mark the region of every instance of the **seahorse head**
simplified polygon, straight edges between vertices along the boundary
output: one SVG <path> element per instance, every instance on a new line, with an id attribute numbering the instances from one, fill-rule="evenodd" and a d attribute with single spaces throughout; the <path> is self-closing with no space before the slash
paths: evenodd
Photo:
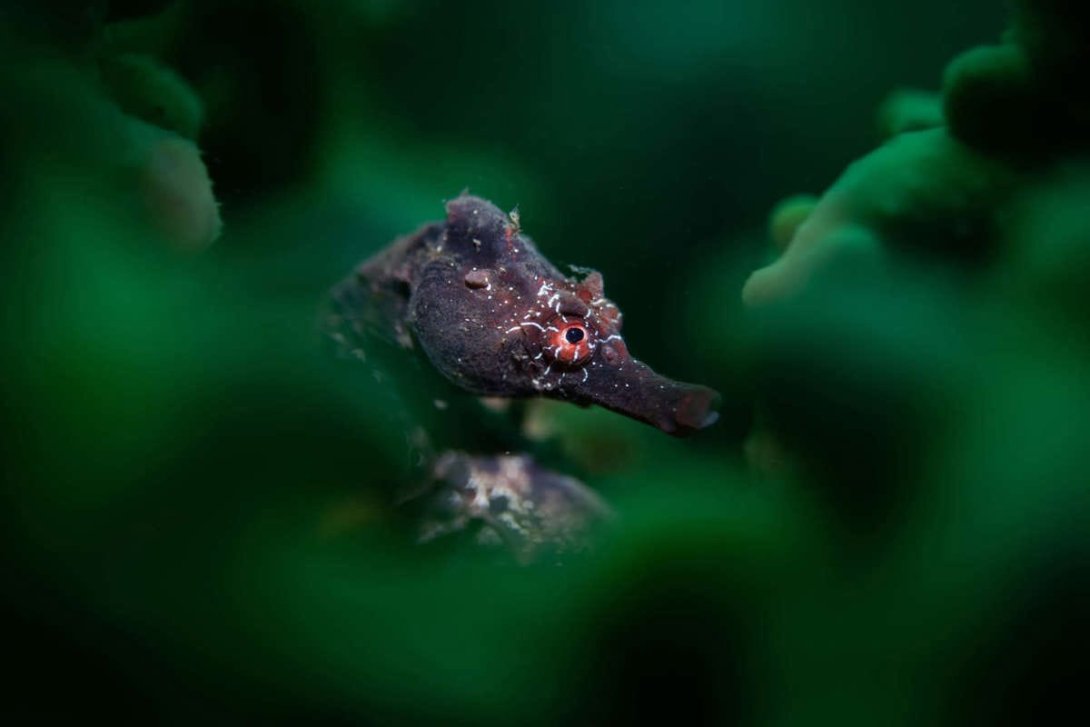
<path id="1" fill-rule="evenodd" d="M 435 366 L 455 383 L 477 393 L 505 396 L 545 396 L 584 405 L 596 404 L 651 424 L 670 434 L 683 435 L 714 423 L 719 394 L 706 387 L 678 382 L 660 375 L 631 356 L 621 333 L 623 317 L 619 307 L 605 296 L 603 276 L 596 271 L 580 269 L 577 276 L 565 276 L 539 253 L 533 242 L 521 232 L 517 220 L 483 199 L 464 195 L 448 203 L 446 223 L 416 276 L 410 307 L 413 332 Z"/>

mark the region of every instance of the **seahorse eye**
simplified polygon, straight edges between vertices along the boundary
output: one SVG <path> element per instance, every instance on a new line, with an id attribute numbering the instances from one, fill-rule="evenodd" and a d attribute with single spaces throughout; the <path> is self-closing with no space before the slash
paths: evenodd
<path id="1" fill-rule="evenodd" d="M 596 347 L 596 343 L 591 332 L 581 318 L 564 316 L 559 316 L 553 320 L 547 328 L 548 334 L 545 350 L 552 360 L 570 366 L 576 366 L 588 362 Z"/>

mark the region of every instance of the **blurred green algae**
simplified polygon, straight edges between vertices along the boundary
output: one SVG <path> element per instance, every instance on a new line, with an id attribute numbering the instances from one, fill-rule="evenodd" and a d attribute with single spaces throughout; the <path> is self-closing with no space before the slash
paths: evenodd
<path id="1" fill-rule="evenodd" d="M 638 721 L 665 695 L 700 722 L 804 724 L 1034 723 L 1079 701 L 1076 663 L 1086 644 L 1088 350 L 1086 346 L 1087 179 L 1085 95 L 1070 84 L 1089 47 L 1082 4 L 1021 0 L 1002 44 L 954 59 L 944 77 L 942 126 L 920 98 L 877 126 L 888 142 L 833 180 L 876 141 L 871 115 L 891 88 L 937 85 L 946 59 L 1000 27 L 993 3 L 971 3 L 973 12 L 830 1 L 814 34 L 810 5 L 696 2 L 671 12 L 650 5 L 338 2 L 320 8 L 285 0 L 271 3 L 49 3 L 36 10 L 5 4 L 2 51 L 3 301 L 4 597 L 18 671 L 3 709 L 13 716 L 75 714 L 181 720 L 538 723 Z M 598 410 L 548 405 L 535 414 L 535 451 L 592 485 L 618 513 L 583 554 L 525 565 L 467 539 L 416 544 L 414 511 L 395 502 L 414 476 L 415 452 L 386 382 L 326 358 L 314 324 L 326 288 L 357 262 L 424 220 L 464 186 L 520 210 L 549 256 L 602 268 L 627 316 L 626 334 L 649 363 L 719 387 L 728 397 L 722 425 L 684 443 Z M 143 172 L 165 138 L 208 168 L 164 187 Z M 739 296 L 748 271 L 775 260 L 784 283 L 745 309 Z M 785 195 L 826 189 L 816 201 L 796 199 L 765 242 L 764 215 Z M 179 204 L 147 206 L 148 184 Z M 897 25 L 942 30 L 915 41 Z M 861 49 L 832 54 L 849 30 Z"/>

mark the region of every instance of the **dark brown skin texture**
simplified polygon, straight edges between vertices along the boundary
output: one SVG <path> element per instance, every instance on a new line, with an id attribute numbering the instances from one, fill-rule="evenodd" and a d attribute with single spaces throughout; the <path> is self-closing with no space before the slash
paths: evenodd
<path id="1" fill-rule="evenodd" d="M 378 328 L 404 348 L 420 347 L 437 370 L 460 388 L 481 395 L 505 397 L 543 396 L 584 405 L 595 404 L 647 423 L 673 435 L 684 435 L 714 423 L 719 394 L 706 387 L 672 381 L 632 357 L 621 335 L 622 315 L 616 304 L 604 297 L 602 275 L 588 271 L 581 280 L 567 277 L 543 257 L 519 228 L 517 216 L 509 216 L 486 200 L 464 194 L 446 204 L 447 220 L 430 224 L 399 240 L 361 265 L 353 276 L 335 289 L 333 299 L 341 320 L 365 333 L 364 328 Z"/>

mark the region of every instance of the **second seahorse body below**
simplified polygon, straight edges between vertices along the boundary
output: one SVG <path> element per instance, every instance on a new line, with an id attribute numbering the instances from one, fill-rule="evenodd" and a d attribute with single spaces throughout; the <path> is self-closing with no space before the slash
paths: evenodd
<path id="1" fill-rule="evenodd" d="M 631 356 L 621 334 L 622 313 L 604 294 L 602 275 L 590 271 L 580 280 L 565 276 L 539 253 L 532 241 L 520 232 L 517 221 L 486 200 L 464 194 L 448 203 L 446 222 L 429 224 L 363 263 L 341 291 L 344 302 L 367 296 L 397 341 L 407 348 L 417 344 L 445 377 L 467 391 L 483 395 L 507 397 L 545 396 L 584 405 L 595 404 L 648 423 L 673 435 L 684 435 L 715 422 L 718 395 L 710 388 L 676 382 L 660 375 Z M 373 315 L 357 319 L 358 326 L 382 324 Z M 351 320 L 353 311 L 350 303 L 341 312 Z"/>

